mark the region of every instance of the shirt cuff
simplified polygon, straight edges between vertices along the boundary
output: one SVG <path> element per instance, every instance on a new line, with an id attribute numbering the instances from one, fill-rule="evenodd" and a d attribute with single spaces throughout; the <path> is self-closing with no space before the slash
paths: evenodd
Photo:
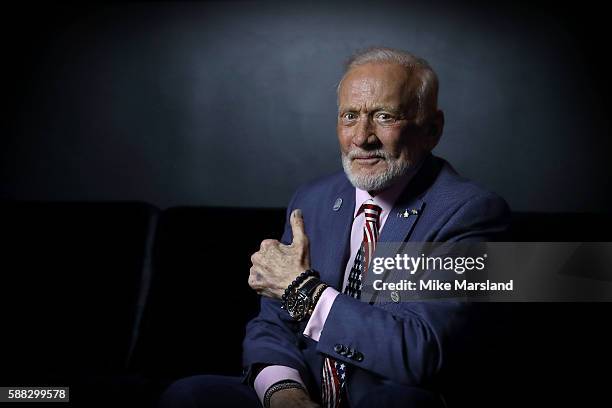
<path id="1" fill-rule="evenodd" d="M 287 380 L 292 380 L 301 384 L 306 388 L 297 370 L 289 367 L 278 365 L 271 365 L 262 369 L 255 379 L 254 386 L 256 392 L 262 405 L 265 396 L 265 392 L 274 384 L 280 381 Z"/>
<path id="2" fill-rule="evenodd" d="M 318 342 L 326 320 L 335 299 L 339 292 L 333 288 L 329 287 L 323 291 L 302 334 Z"/>

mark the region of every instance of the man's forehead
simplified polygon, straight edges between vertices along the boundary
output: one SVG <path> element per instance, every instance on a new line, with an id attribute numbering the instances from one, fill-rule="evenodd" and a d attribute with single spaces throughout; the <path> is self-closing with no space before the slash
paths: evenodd
<path id="1" fill-rule="evenodd" d="M 361 104 L 369 102 L 375 102 L 371 99 L 376 99 L 376 103 L 399 104 L 406 95 L 405 93 L 408 82 L 408 74 L 404 68 L 396 64 L 367 64 L 352 69 L 344 77 L 339 91 L 339 101 L 341 105 L 358 103 L 356 104 Z"/>

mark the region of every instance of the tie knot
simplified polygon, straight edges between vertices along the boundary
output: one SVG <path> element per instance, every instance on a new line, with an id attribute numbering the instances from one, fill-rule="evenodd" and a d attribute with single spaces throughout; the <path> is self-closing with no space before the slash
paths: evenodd
<path id="1" fill-rule="evenodd" d="M 363 212 L 365 215 L 366 220 L 369 221 L 378 222 L 382 211 L 382 209 L 380 206 L 373 204 L 365 203 L 367 204 L 362 204 L 358 212 L 358 215 Z"/>

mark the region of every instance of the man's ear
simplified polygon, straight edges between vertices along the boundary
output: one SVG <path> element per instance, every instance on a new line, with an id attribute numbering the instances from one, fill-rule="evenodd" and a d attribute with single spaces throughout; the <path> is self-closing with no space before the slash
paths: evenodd
<path id="1" fill-rule="evenodd" d="M 426 142 L 426 148 L 430 151 L 434 149 L 438 143 L 440 139 L 443 132 L 444 124 L 444 115 L 443 111 L 438 109 L 435 113 L 428 127 L 427 132 L 425 136 Z"/>

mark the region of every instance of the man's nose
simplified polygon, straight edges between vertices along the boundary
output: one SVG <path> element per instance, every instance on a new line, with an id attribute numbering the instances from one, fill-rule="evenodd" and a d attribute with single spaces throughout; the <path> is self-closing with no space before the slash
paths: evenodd
<path id="1" fill-rule="evenodd" d="M 355 131 L 352 142 L 355 145 L 360 147 L 374 142 L 376 138 L 375 130 L 372 122 L 369 116 L 361 116 L 359 122 L 355 127 Z"/>

